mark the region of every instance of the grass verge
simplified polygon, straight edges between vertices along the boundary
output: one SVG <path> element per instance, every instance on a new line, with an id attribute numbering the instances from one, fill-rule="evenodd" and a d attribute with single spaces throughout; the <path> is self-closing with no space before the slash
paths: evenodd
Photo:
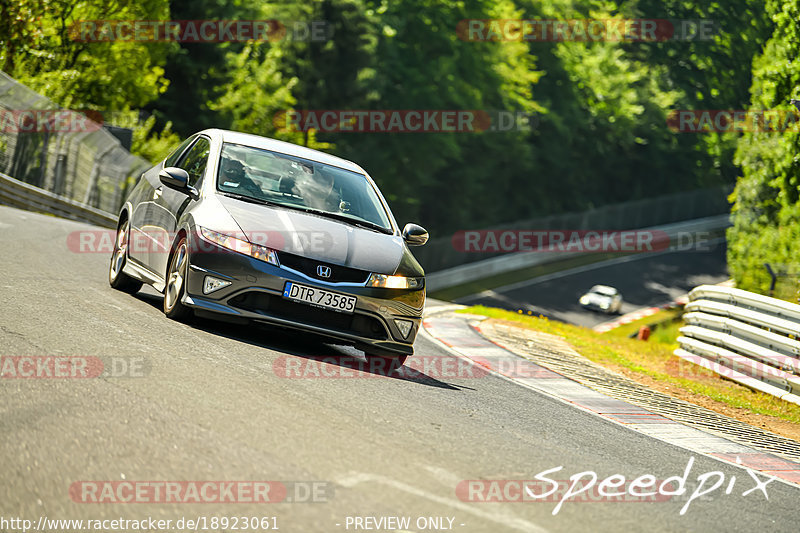
<path id="1" fill-rule="evenodd" d="M 683 308 L 673 308 L 661 310 L 654 314 L 620 326 L 604 334 L 604 336 L 626 337 L 630 337 L 636 334 L 642 326 L 650 326 L 653 330 L 653 338 L 659 342 L 673 342 L 677 339 L 677 335 L 672 336 L 680 326 L 680 319 L 683 312 Z"/>
<path id="2" fill-rule="evenodd" d="M 660 342 L 654 337 L 648 343 L 617 334 L 600 334 L 589 329 L 550 320 L 483 306 L 474 306 L 459 312 L 476 314 L 507 322 L 534 330 L 560 336 L 568 342 L 581 354 L 592 361 L 655 389 L 747 422 L 764 427 L 788 437 L 800 440 L 800 407 L 763 393 L 753 391 L 672 355 L 677 345 L 674 335 L 681 323 L 665 328 L 665 342 Z M 778 430 L 767 420 L 748 418 L 747 413 L 769 417 L 791 424 L 782 424 L 782 430 Z M 792 424 L 799 424 L 792 429 Z"/>

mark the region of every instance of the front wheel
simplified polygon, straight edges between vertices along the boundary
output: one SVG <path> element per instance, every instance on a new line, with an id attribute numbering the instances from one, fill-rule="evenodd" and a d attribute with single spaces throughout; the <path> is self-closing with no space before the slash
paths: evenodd
<path id="1" fill-rule="evenodd" d="M 127 260 L 127 250 L 128 246 L 130 225 L 127 219 L 118 228 L 110 263 L 108 277 L 110 286 L 115 289 L 128 293 L 133 294 L 139 291 L 144 283 L 129 276 L 122 271 Z"/>
<path id="2" fill-rule="evenodd" d="M 165 315 L 169 318 L 176 320 L 183 320 L 189 317 L 192 313 L 192 309 L 183 304 L 181 301 L 185 293 L 185 288 L 189 262 L 187 242 L 185 236 L 178 244 L 170 260 L 165 289 L 164 293 L 163 308 Z"/>

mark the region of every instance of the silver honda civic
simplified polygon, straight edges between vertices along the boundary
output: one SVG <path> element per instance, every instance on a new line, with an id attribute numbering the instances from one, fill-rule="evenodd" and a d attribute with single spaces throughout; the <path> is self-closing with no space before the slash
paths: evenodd
<path id="1" fill-rule="evenodd" d="M 366 171 L 353 162 L 297 145 L 243 133 L 213 129 L 190 136 L 163 161 L 143 174 L 121 209 L 109 273 L 111 287 L 134 294 L 145 282 L 164 294 L 163 310 L 170 319 L 186 319 L 194 315 L 237 323 L 264 322 L 306 331 L 362 349 L 368 357 L 381 358 L 398 368 L 412 352 L 425 301 L 425 273 L 408 248 L 425 244 L 429 233 L 413 223 L 400 229 L 378 188 Z"/>

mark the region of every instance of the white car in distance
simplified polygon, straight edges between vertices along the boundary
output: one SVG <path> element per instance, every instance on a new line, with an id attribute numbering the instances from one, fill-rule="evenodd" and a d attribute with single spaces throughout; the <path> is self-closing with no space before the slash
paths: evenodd
<path id="1" fill-rule="evenodd" d="M 623 301 L 622 296 L 616 288 L 604 285 L 594 285 L 586 294 L 582 295 L 579 301 L 584 308 L 600 311 L 609 314 L 620 313 Z"/>

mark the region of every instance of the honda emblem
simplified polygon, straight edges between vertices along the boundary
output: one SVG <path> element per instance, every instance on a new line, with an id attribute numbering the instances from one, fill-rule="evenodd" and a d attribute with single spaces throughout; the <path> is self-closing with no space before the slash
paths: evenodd
<path id="1" fill-rule="evenodd" d="M 328 266 L 322 265 L 318 265 L 317 268 L 317 274 L 319 277 L 326 278 L 330 278 L 331 274 L 331 268 Z"/>

